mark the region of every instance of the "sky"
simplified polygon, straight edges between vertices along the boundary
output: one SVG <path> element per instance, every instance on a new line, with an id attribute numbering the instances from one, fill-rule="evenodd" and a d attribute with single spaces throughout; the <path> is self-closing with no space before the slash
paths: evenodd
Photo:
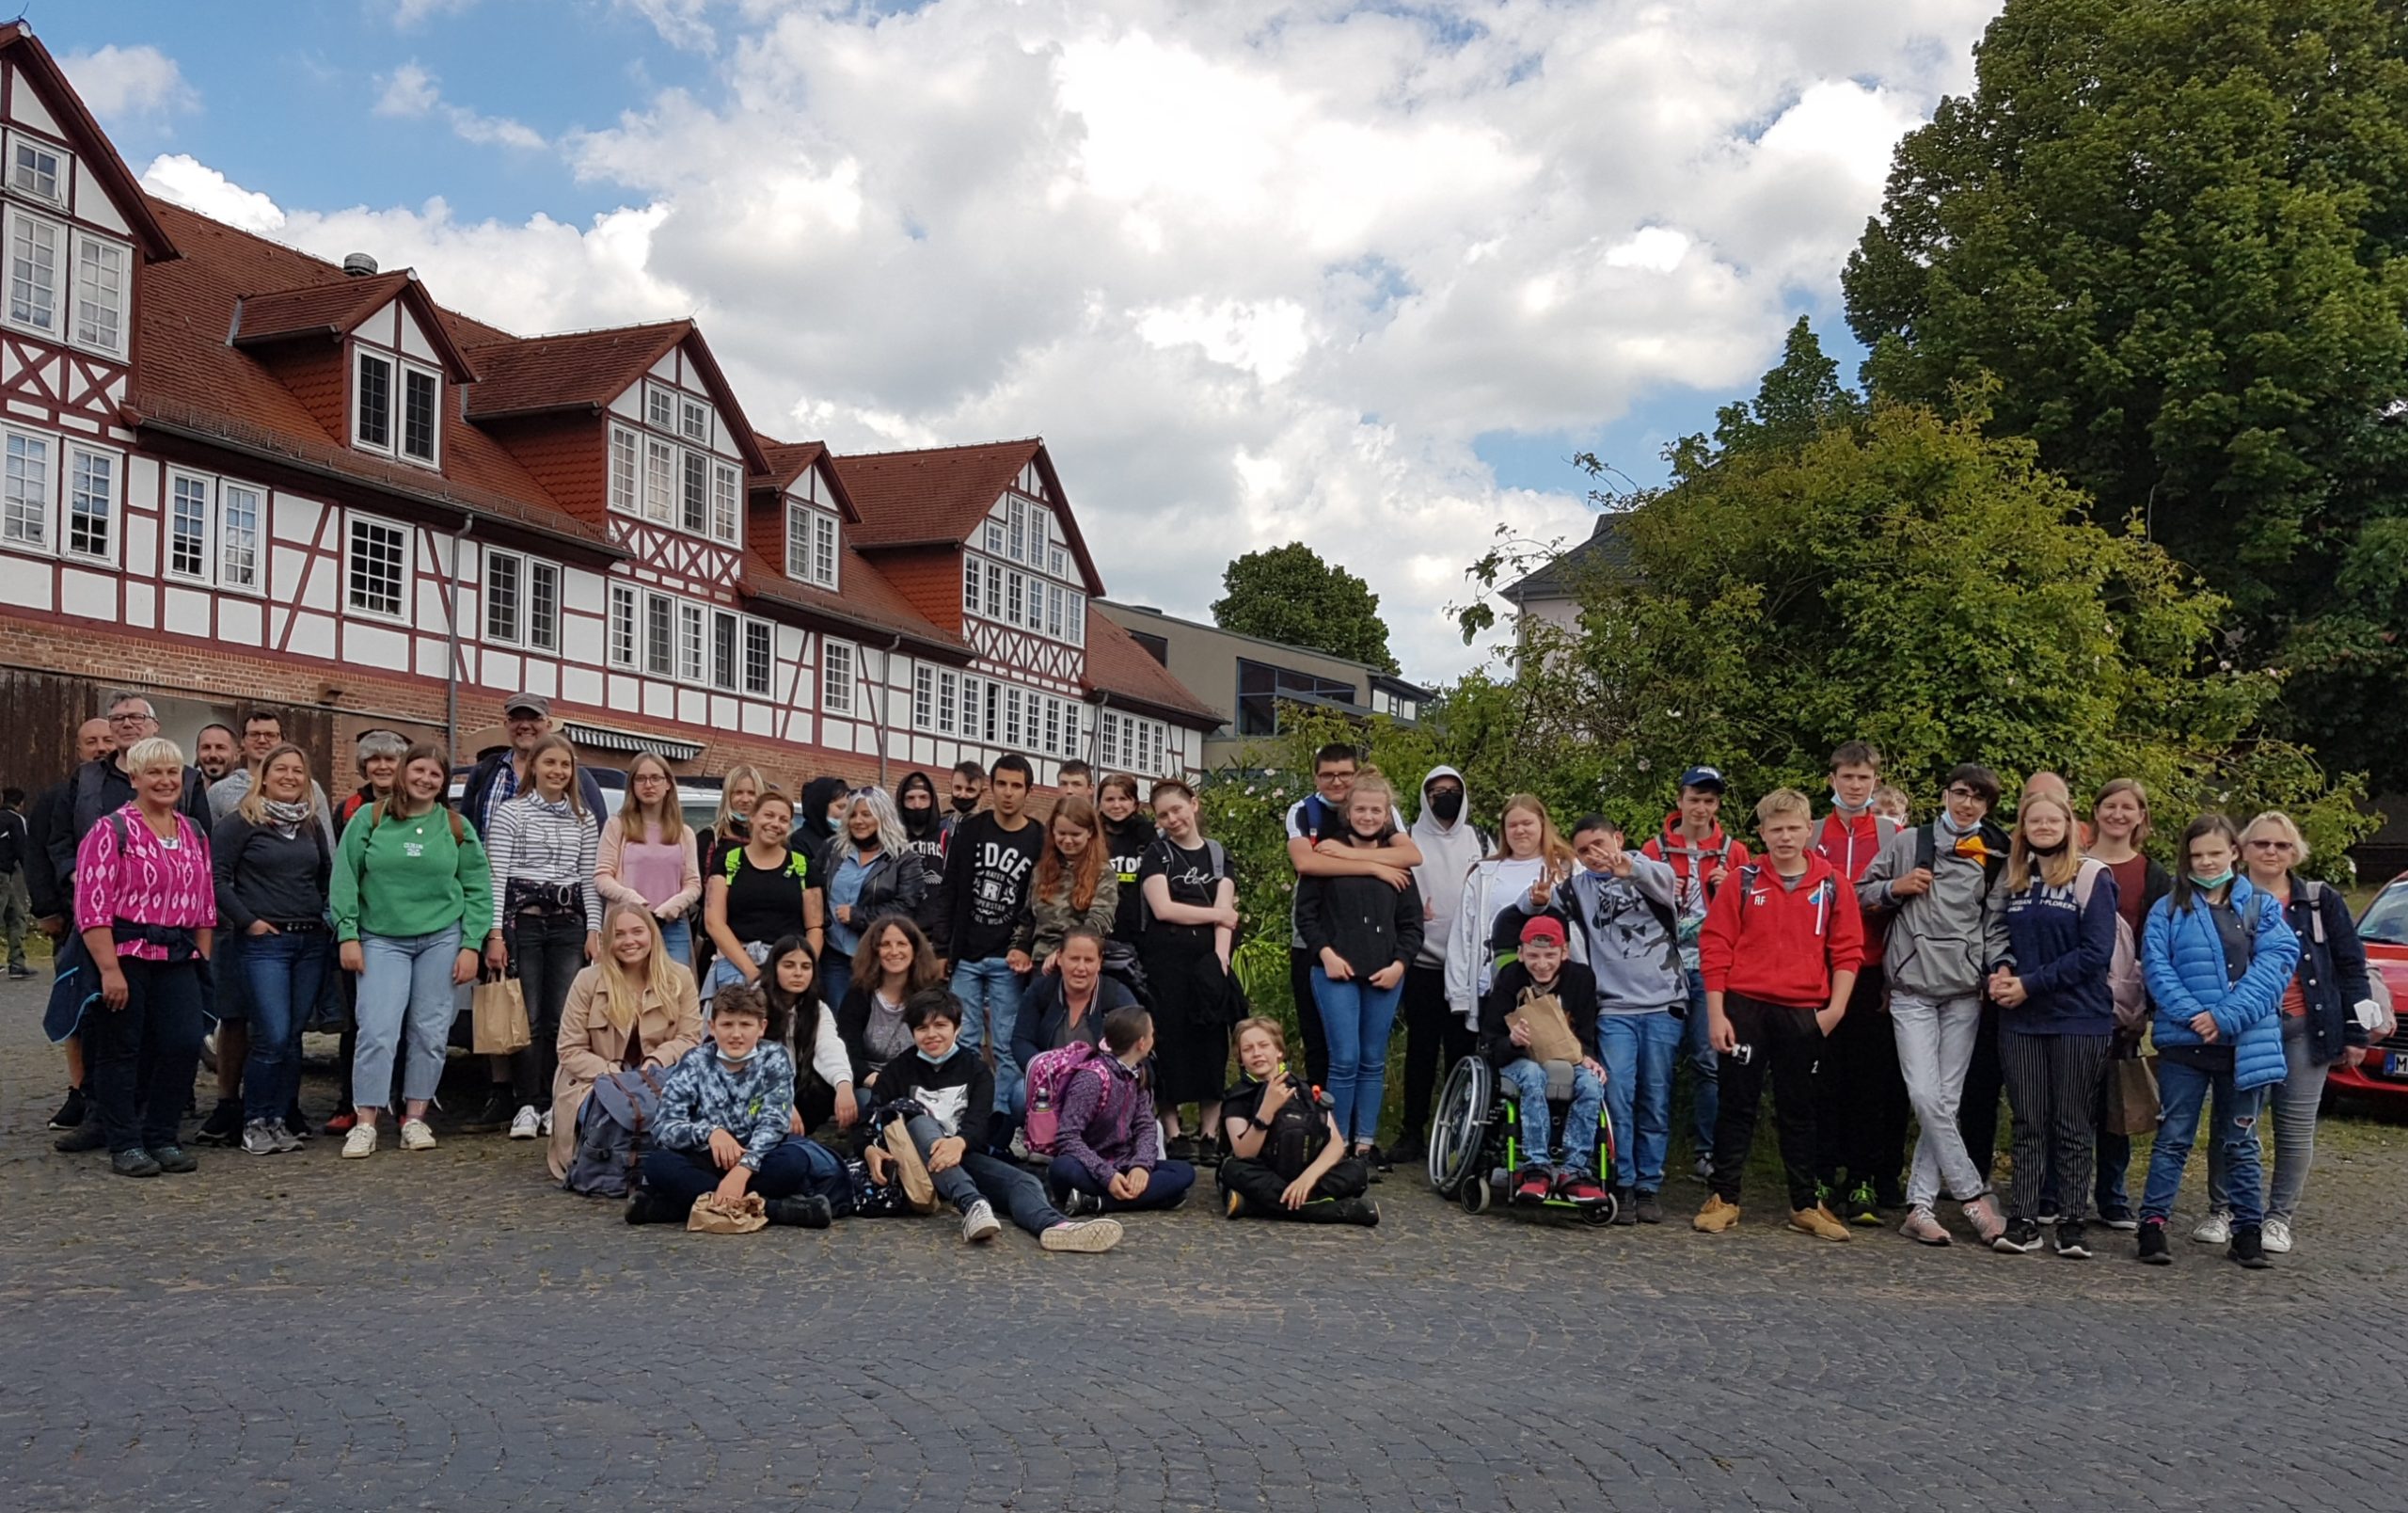
<path id="1" fill-rule="evenodd" d="M 1299 539 L 1371 583 L 1406 675 L 1440 682 L 1483 658 L 1454 630 L 1467 565 L 1505 533 L 1524 544 L 1578 540 L 1594 518 L 1573 454 L 1592 451 L 1637 485 L 1662 480 L 1661 450 L 1752 389 L 1801 313 L 1852 373 L 1838 272 L 1879 199 L 1895 141 L 1972 80 L 1972 48 L 2000 0 L 1624 0 L 1477 3 L 1067 0 L 324 0 L 312 5 L 32 1 L 26 16 L 151 191 L 314 253 L 417 268 L 438 301 L 521 334 L 694 315 L 761 432 L 860 452 L 1042 434 L 1112 596 L 1205 619 L 1230 556 Z"/>

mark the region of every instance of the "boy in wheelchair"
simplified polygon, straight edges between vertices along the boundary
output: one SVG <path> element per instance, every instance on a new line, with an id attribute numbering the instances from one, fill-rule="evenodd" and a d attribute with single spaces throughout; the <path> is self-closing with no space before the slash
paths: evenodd
<path id="1" fill-rule="evenodd" d="M 1511 1194 L 1515 1202 L 1536 1203 L 1554 1198 L 1585 1206 L 1602 1205 L 1611 1199 L 1594 1169 L 1607 1072 L 1598 1055 L 1596 982 L 1589 967 L 1568 961 L 1565 927 L 1560 919 L 1544 914 L 1530 918 L 1522 926 L 1518 960 L 1497 970 L 1481 1010 L 1480 1053 L 1497 1071 L 1500 1086 L 1518 1101 L 1523 1163 Z M 1544 1035 L 1545 999 L 1558 1003 L 1576 1043 L 1577 1060 L 1563 1057 L 1551 1066 L 1533 1058 L 1534 1043 Z M 1549 1092 L 1569 1101 L 1562 1123 L 1560 1159 L 1555 1159 Z"/>

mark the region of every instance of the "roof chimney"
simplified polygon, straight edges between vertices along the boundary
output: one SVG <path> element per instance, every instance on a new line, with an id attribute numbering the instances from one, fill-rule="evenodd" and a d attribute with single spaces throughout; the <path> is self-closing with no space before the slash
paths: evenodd
<path id="1" fill-rule="evenodd" d="M 365 253 L 354 252 L 344 258 L 342 263 L 343 272 L 349 277 L 369 277 L 378 273 L 378 265 L 374 258 Z"/>

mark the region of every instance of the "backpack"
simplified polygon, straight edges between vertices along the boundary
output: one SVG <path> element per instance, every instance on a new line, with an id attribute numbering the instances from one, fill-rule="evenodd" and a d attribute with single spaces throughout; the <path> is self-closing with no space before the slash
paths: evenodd
<path id="1" fill-rule="evenodd" d="M 1058 1154 L 1060 1109 L 1074 1075 L 1090 1068 L 1103 1054 L 1098 1045 L 1083 1041 L 1074 1041 L 1069 1044 L 1034 1056 L 1026 1068 L 1026 1107 L 1023 1130 L 1025 1141 L 1032 1153 L 1049 1156 Z"/>
<path id="2" fill-rule="evenodd" d="M 802 850 L 789 847 L 785 873 L 800 881 L 808 887 L 811 868 L 809 853 Z M 734 845 L 725 848 L 722 867 L 725 880 L 732 885 L 739 873 L 745 845 Z"/>
<path id="3" fill-rule="evenodd" d="M 2147 1019 L 2148 1010 L 2145 982 L 2138 962 L 2136 945 L 2131 926 L 2119 909 L 2115 916 L 2114 948 L 2108 979 L 2118 1027 L 2134 1031 Z M 2074 887 L 2077 913 L 2086 914 L 2099 877 L 2110 870 L 2105 863 L 2087 857 L 2082 859 Z"/>
<path id="4" fill-rule="evenodd" d="M 664 1089 L 661 1073 L 650 1065 L 618 1072 L 596 1080 L 578 1112 L 576 1144 L 562 1186 L 569 1190 L 591 1198 L 626 1198 L 638 1179 L 642 1155 L 657 1115 Z"/>
<path id="5" fill-rule="evenodd" d="M 1257 1158 L 1284 1180 L 1291 1182 L 1300 1177 L 1327 1144 L 1330 1103 L 1326 1094 L 1299 1085 L 1264 1125 L 1264 1139 Z"/>
<path id="6" fill-rule="evenodd" d="M 1986 890 L 1994 886 L 2006 863 L 2007 840 L 2003 832 L 1986 820 L 1975 831 L 1984 841 L 1987 854 L 1983 863 Z M 1934 870 L 1938 853 L 1935 821 L 1915 827 L 1915 867 L 1926 870 Z"/>

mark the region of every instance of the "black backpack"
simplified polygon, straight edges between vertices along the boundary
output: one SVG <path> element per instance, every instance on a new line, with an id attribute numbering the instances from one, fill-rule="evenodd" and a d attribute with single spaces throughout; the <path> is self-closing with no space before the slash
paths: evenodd
<path id="1" fill-rule="evenodd" d="M 1326 1093 L 1302 1086 L 1299 1080 L 1297 1091 L 1279 1107 L 1266 1125 L 1259 1159 L 1284 1180 L 1291 1182 L 1302 1175 L 1327 1144 L 1331 1104 Z"/>

